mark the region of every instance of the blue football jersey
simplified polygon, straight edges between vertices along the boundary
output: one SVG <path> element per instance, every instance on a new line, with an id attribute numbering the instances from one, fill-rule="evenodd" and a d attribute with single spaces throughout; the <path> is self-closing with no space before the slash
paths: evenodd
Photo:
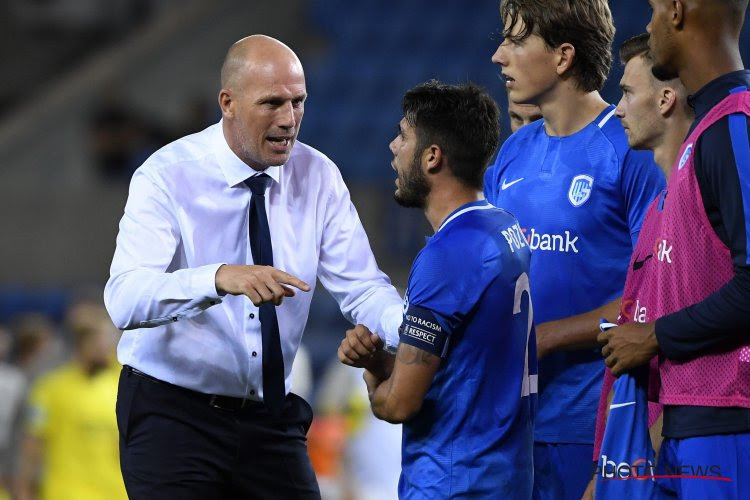
<path id="1" fill-rule="evenodd" d="M 399 485 L 399 498 L 428 499 L 461 497 L 484 498 L 530 498 L 533 478 L 532 449 L 537 377 L 535 340 L 528 277 L 530 252 L 517 221 L 511 214 L 481 201 L 462 206 L 448 217 L 414 260 L 405 297 L 401 342 L 417 346 L 441 356 L 442 360 L 418 414 L 403 425 L 402 473 Z"/>
<path id="2" fill-rule="evenodd" d="M 649 419 L 647 394 L 649 365 L 644 365 L 622 375 L 615 381 L 610 409 L 600 454 L 595 471 L 595 498 L 605 500 L 626 500 L 631 499 L 648 500 L 658 497 L 655 479 L 655 455 L 650 438 L 648 424 Z"/>
<path id="3" fill-rule="evenodd" d="M 521 128 L 504 142 L 495 163 L 485 175 L 485 194 L 490 203 L 516 214 L 532 252 L 530 278 L 537 324 L 583 313 L 603 305 L 622 295 L 627 268 L 646 208 L 665 186 L 664 176 L 653 161 L 652 153 L 630 150 L 620 120 L 614 116 L 614 106 L 609 106 L 591 123 L 576 133 L 565 137 L 548 136 L 541 120 Z M 593 444 L 597 406 L 604 367 L 600 349 L 552 352 L 539 361 L 539 405 L 536 422 L 535 440 L 539 442 Z"/>

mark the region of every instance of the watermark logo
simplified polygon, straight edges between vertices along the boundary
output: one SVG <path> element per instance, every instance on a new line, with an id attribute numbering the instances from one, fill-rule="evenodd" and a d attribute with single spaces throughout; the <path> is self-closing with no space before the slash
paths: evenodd
<path id="1" fill-rule="evenodd" d="M 593 466 L 592 474 L 595 478 L 600 477 L 604 480 L 649 480 L 653 481 L 657 479 L 690 479 L 711 480 L 731 482 L 731 478 L 722 475 L 720 466 L 716 464 L 697 464 L 667 465 L 657 473 L 655 465 L 649 459 L 641 458 L 629 463 L 627 461 L 619 462 L 606 455 L 602 454 L 598 463 Z"/>

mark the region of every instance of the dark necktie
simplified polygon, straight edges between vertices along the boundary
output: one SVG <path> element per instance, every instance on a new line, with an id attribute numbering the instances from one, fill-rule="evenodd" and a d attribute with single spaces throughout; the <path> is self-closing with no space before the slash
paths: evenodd
<path id="1" fill-rule="evenodd" d="M 277 317 L 274 303 L 266 302 L 259 307 L 259 317 L 261 325 L 262 341 L 262 367 L 264 402 L 271 413 L 277 416 L 281 414 L 285 399 L 284 368 Z M 249 226 L 250 245 L 254 263 L 258 265 L 273 266 L 272 244 L 265 206 L 265 193 L 273 180 L 267 175 L 262 174 L 249 178 L 245 182 L 252 192 L 250 209 Z"/>

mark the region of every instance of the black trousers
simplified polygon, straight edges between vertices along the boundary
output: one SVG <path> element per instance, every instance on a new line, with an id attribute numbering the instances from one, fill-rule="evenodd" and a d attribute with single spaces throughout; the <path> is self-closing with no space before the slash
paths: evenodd
<path id="1" fill-rule="evenodd" d="M 320 493 L 307 451 L 306 434 L 312 420 L 312 409 L 301 397 L 288 394 L 284 411 L 280 418 L 273 418 L 261 403 L 230 410 L 209 405 L 209 396 L 146 377 L 125 367 L 120 377 L 116 409 L 120 440 L 120 463 L 126 489 L 131 500 L 288 499 L 320 499 Z"/>

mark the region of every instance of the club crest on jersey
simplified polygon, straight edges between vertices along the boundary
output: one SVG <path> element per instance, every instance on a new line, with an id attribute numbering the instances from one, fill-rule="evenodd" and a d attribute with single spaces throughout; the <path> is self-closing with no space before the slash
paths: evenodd
<path id="1" fill-rule="evenodd" d="M 687 162 L 689 158 L 693 148 L 693 143 L 689 143 L 691 144 L 688 144 L 683 153 L 679 161 L 678 166 L 678 170 L 681 170 Z"/>
<path id="2" fill-rule="evenodd" d="M 593 183 L 593 179 L 591 176 L 582 174 L 574 177 L 571 183 L 568 194 L 568 198 L 570 202 L 574 207 L 578 207 L 584 204 L 589 198 L 591 194 Z"/>

